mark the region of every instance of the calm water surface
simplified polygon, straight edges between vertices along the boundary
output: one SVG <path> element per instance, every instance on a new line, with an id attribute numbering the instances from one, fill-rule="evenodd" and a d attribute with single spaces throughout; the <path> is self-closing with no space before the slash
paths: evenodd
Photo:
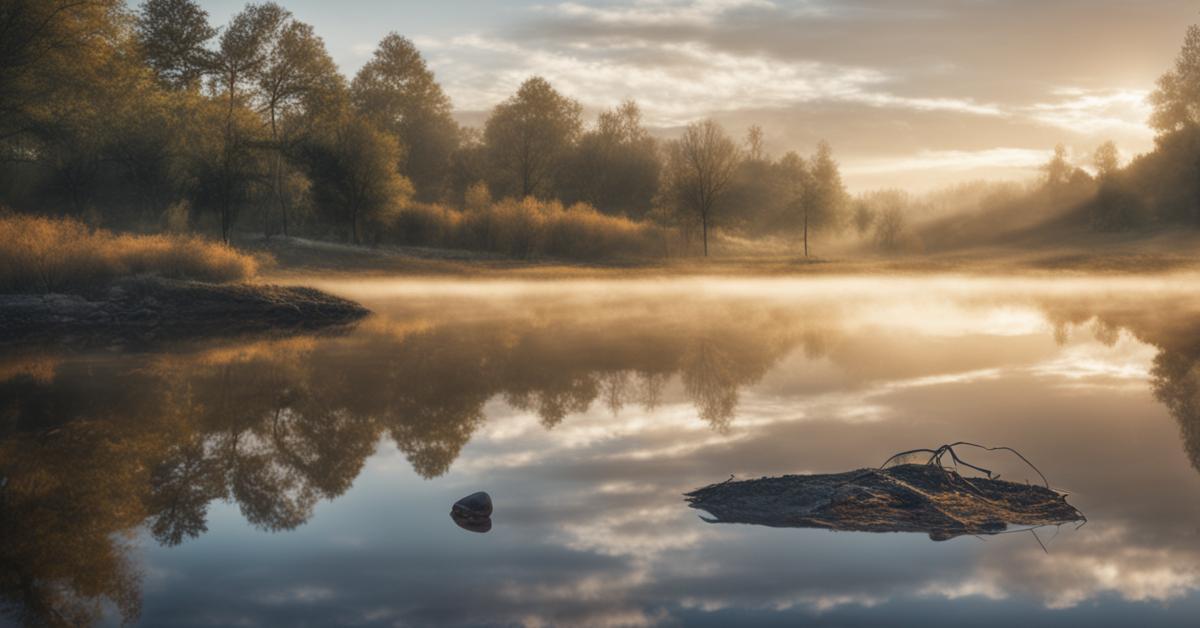
<path id="1" fill-rule="evenodd" d="M 0 359 L 0 623 L 116 624 L 124 619 L 149 626 L 692 625 L 1195 625 L 1200 601 L 1200 279 L 847 279 L 584 282 L 315 281 L 318 286 L 362 301 L 377 313 L 348 334 L 242 340 L 143 353 L 16 351 Z M 1017 447 L 1090 518 L 1085 527 L 1040 530 L 1047 552 L 1028 532 L 936 542 L 921 534 L 869 534 L 706 524 L 680 494 L 726 478 L 846 470 L 877 464 L 896 451 L 958 440 Z M 480 489 L 492 493 L 496 509 L 490 533 L 459 529 L 447 514 L 455 499 Z M 1005 456 L 975 454 L 970 458 L 1020 481 L 1031 473 Z"/>

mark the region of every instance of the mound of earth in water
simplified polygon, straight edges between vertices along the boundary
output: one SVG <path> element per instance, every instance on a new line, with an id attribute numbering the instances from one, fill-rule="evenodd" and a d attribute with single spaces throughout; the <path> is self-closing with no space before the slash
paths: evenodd
<path id="1" fill-rule="evenodd" d="M 89 294 L 0 295 L 0 345 L 52 343 L 70 345 L 134 345 L 165 341 L 272 332 L 304 332 L 343 326 L 356 322 L 371 313 L 360 304 L 310 288 L 252 284 L 211 284 L 146 276 L 123 279 Z"/>
<path id="2" fill-rule="evenodd" d="M 1045 487 L 984 478 L 966 478 L 956 472 L 929 464 L 906 464 L 883 469 L 865 469 L 837 474 L 788 476 L 741 481 L 732 480 L 698 489 L 684 495 L 691 507 L 711 513 L 712 518 L 701 517 L 711 523 L 741 523 L 780 527 L 822 528 L 833 530 L 873 532 L 925 532 L 934 540 L 944 540 L 962 535 L 996 534 L 1014 526 L 1040 526 L 1085 521 L 1085 517 L 1059 493 Z"/>

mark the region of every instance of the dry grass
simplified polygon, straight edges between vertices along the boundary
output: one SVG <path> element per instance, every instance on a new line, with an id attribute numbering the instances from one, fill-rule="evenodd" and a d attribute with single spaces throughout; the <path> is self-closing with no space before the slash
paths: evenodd
<path id="1" fill-rule="evenodd" d="M 601 213 L 586 204 L 577 204 L 565 209 L 561 203 L 528 198 L 520 201 L 508 199 L 462 211 L 437 205 L 415 205 L 397 212 L 387 230 L 386 238 L 399 244 L 457 248 L 501 254 L 522 259 L 546 257 L 590 261 L 663 257 L 665 237 L 661 227 Z"/>
<path id="2" fill-rule="evenodd" d="M 86 289 L 123 276 L 138 274 L 155 274 L 163 277 L 212 282 L 241 281 L 255 276 L 258 266 L 255 260 L 224 245 L 195 237 L 168 235 L 135 236 L 114 234 L 104 230 L 93 229 L 76 220 L 0 214 L 0 292 L 54 292 Z"/>

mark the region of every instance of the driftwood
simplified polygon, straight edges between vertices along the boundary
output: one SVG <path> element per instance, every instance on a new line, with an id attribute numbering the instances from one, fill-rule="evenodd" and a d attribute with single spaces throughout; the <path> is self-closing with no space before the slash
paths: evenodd
<path id="1" fill-rule="evenodd" d="M 710 523 L 741 523 L 780 527 L 821 528 L 833 530 L 872 532 L 926 532 L 935 541 L 966 535 L 987 535 L 1010 531 L 1011 526 L 1035 527 L 1087 521 L 1083 514 L 1066 501 L 1066 496 L 1046 486 L 1023 484 L 996 479 L 990 471 L 963 461 L 952 447 L 973 444 L 957 443 L 936 448 L 898 453 L 887 461 L 915 453 L 931 454 L 927 464 L 906 464 L 834 474 L 785 476 L 742 481 L 729 480 L 686 493 L 688 505 L 712 515 L 701 518 Z M 953 467 L 942 466 L 945 455 L 954 463 L 985 473 L 988 477 L 965 478 Z M 1025 460 L 1017 451 L 1004 448 L 983 448 L 991 450 L 1008 450 Z"/>

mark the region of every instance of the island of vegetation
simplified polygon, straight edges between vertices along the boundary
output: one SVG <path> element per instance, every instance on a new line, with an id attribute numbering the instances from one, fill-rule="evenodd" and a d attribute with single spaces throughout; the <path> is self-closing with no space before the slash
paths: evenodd
<path id="1" fill-rule="evenodd" d="M 0 215 L 0 344 L 52 342 L 80 345 L 104 344 L 125 346 L 169 340 L 244 333 L 310 330 L 346 325 L 360 319 L 369 312 L 359 304 L 309 288 L 253 284 L 257 266 L 255 259 L 221 244 L 188 237 L 156 235 L 119 235 L 92 229 L 77 221 Z"/>

